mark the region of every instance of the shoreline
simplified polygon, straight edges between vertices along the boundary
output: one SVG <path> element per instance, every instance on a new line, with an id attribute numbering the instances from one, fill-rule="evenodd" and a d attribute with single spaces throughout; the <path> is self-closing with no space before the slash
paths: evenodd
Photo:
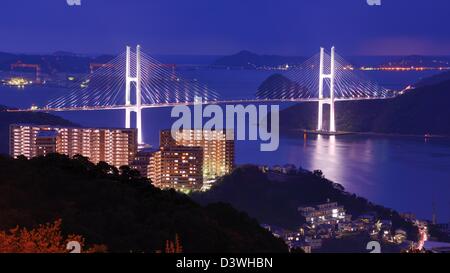
<path id="1" fill-rule="evenodd" d="M 432 134 L 426 134 L 422 135 L 416 134 L 408 134 L 388 133 L 366 132 L 341 131 L 335 133 L 325 132 L 319 132 L 315 130 L 299 129 L 293 129 L 286 131 L 282 131 L 281 134 L 287 136 L 292 135 L 292 131 L 296 134 L 300 134 L 304 135 L 305 134 L 331 136 L 341 136 L 354 135 L 369 136 L 390 137 L 413 138 L 438 139 L 450 139 L 450 135 Z"/>

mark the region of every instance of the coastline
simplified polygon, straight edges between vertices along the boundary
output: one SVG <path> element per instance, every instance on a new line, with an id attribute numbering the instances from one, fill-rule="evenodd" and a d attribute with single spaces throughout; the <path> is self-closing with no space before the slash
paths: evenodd
<path id="1" fill-rule="evenodd" d="M 301 129 L 291 129 L 287 131 L 280 132 L 286 136 L 290 136 L 292 133 L 299 134 L 303 134 L 334 136 L 354 135 L 367 136 L 392 137 L 409 138 L 414 138 L 437 139 L 450 139 L 450 135 L 434 134 L 427 134 L 423 135 L 415 134 L 406 134 L 390 133 L 368 132 L 360 132 L 344 131 L 340 131 L 335 133 L 325 132 L 320 132 L 315 130 Z"/>

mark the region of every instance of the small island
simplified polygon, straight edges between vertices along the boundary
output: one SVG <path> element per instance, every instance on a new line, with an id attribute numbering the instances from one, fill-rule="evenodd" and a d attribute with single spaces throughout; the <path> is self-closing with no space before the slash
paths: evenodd
<path id="1" fill-rule="evenodd" d="M 348 101 L 336 102 L 336 120 L 338 131 L 371 134 L 384 134 L 413 136 L 442 137 L 450 136 L 450 124 L 442 121 L 450 117 L 450 110 L 445 104 L 450 98 L 450 81 L 448 72 L 443 73 L 417 82 L 417 87 L 413 87 L 407 90 L 401 95 L 393 99 L 387 100 L 357 101 Z M 317 103 L 307 102 L 297 104 L 282 111 L 280 115 L 280 129 L 286 135 L 294 135 L 303 134 L 305 130 L 315 130 L 317 117 Z M 275 87 L 281 88 L 278 92 L 285 88 L 301 89 L 302 87 L 281 74 L 277 74 L 270 77 L 263 82 L 258 89 L 258 93 L 262 93 Z M 329 115 L 325 114 L 325 121 Z M 325 108 L 325 113 L 330 109 Z"/>

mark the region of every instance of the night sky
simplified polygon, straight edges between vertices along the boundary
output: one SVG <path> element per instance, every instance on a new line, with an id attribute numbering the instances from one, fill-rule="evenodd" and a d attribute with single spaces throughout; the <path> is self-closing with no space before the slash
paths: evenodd
<path id="1" fill-rule="evenodd" d="M 67 6 L 66 0 L 2 0 L 0 6 L 0 51 L 12 52 L 45 53 L 60 50 L 82 53 L 114 53 L 122 51 L 125 45 L 142 44 L 146 51 L 155 54 L 231 54 L 244 49 L 263 54 L 298 55 L 311 55 L 320 46 L 336 45 L 345 55 L 407 55 L 411 54 L 450 55 L 450 31 L 448 15 L 450 11 L 450 0 L 382 0 L 382 6 L 376 7 L 367 5 L 366 0 L 82 0 L 82 5 L 78 7 Z"/>

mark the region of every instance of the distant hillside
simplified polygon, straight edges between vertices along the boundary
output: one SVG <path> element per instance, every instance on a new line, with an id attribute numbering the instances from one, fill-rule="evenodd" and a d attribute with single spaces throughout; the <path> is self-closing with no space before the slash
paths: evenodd
<path id="1" fill-rule="evenodd" d="M 336 118 L 337 128 L 342 131 L 387 133 L 398 134 L 413 134 L 422 135 L 427 134 L 450 135 L 450 108 L 446 105 L 450 98 L 450 81 L 446 81 L 432 85 L 428 85 L 412 90 L 405 94 L 394 99 L 388 100 L 356 101 L 336 102 Z M 280 118 L 280 128 L 285 133 L 291 133 L 297 129 L 315 129 L 317 121 L 317 103 L 301 103 L 282 111 Z M 285 84 L 288 79 L 277 77 L 274 79 L 280 81 Z M 326 108 L 325 120 L 326 124 L 328 115 Z M 268 85 L 268 83 L 262 83 L 261 88 Z M 269 85 L 277 86 L 276 82 Z M 272 77 L 267 80 L 274 80 Z"/>
<path id="2" fill-rule="evenodd" d="M 238 53 L 230 56 L 226 56 L 221 58 L 217 60 L 212 64 L 213 66 L 234 67 L 244 68 L 249 69 L 253 69 L 260 68 L 266 66 L 274 67 L 287 64 L 290 65 L 300 64 L 307 60 L 303 57 L 293 57 L 273 55 L 260 55 L 253 53 L 249 51 L 242 51 Z"/>
<path id="3" fill-rule="evenodd" d="M 61 218 L 64 235 L 73 234 L 81 234 L 89 243 L 106 245 L 109 252 L 132 253 L 154 253 L 158 250 L 164 251 L 166 240 L 173 240 L 178 233 L 184 253 L 244 253 L 287 252 L 286 245 L 245 214 L 237 211 L 227 204 L 213 204 L 203 207 L 194 202 L 188 196 L 172 191 L 163 191 L 152 186 L 147 179 L 139 178 L 129 169 L 117 169 L 104 163 L 94 165 L 86 158 L 80 157 L 73 159 L 60 155 L 51 155 L 30 160 L 22 159 L 15 160 L 0 157 L 0 194 L 1 206 L 0 231 L 11 229 L 17 225 L 29 228 Z"/>
<path id="4" fill-rule="evenodd" d="M 8 112 L 6 107 L 0 105 L 0 154 L 9 154 L 9 128 L 10 124 L 23 123 L 28 123 L 46 125 L 60 125 L 71 126 L 76 125 L 69 121 L 59 117 L 52 115 L 44 113 L 36 113 L 18 112 L 16 113 L 12 112 Z"/>
<path id="5" fill-rule="evenodd" d="M 264 81 L 259 85 L 257 92 L 258 97 L 260 95 L 263 97 L 265 97 L 267 93 L 270 96 L 276 97 L 285 94 L 286 90 L 293 94 L 304 94 L 303 97 L 308 97 L 308 95 L 312 95 L 308 90 L 308 89 L 302 86 L 298 83 L 280 74 L 277 73 L 270 76 Z"/>
<path id="6" fill-rule="evenodd" d="M 106 55 L 95 57 L 89 57 L 67 52 L 56 52 L 53 54 L 44 55 L 32 54 L 18 54 L 4 53 L 0 52 L 0 70 L 5 71 L 11 71 L 11 64 L 19 62 L 30 64 L 40 64 L 42 72 L 47 73 L 63 72 L 68 73 L 84 73 L 89 72 L 89 67 L 90 63 L 104 63 L 112 60 L 115 56 Z"/>

